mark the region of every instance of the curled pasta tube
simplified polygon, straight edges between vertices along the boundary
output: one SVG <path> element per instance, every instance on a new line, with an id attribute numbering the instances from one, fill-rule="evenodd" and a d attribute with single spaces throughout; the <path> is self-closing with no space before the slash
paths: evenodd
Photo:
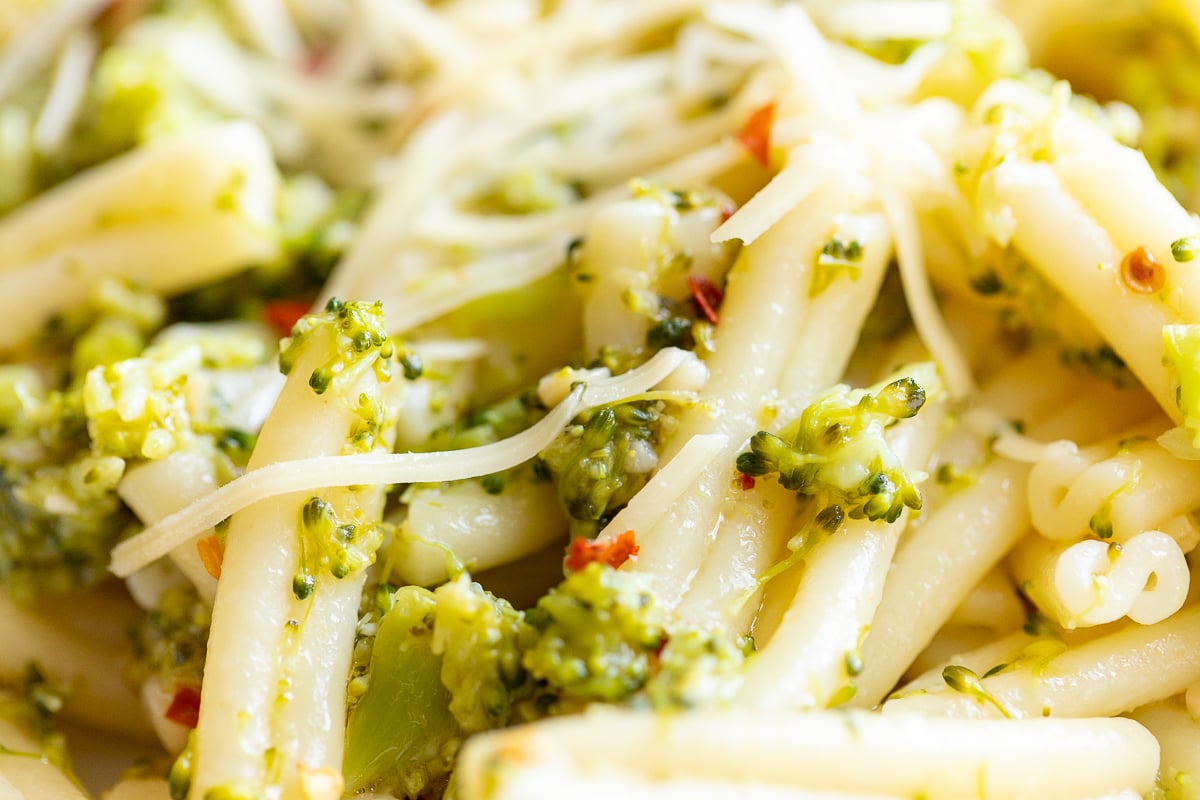
<path id="1" fill-rule="evenodd" d="M 1056 540 L 1073 539 L 1086 535 L 1094 517 L 1107 500 L 1138 477 L 1138 463 L 1136 459 L 1116 457 L 1097 462 L 1069 441 L 1058 441 L 1047 446 L 1043 456 L 1031 471 L 1028 486 L 1031 521 L 1036 530 L 1047 538 Z"/>
<path id="2" fill-rule="evenodd" d="M 1152 624 L 1167 618 L 1181 608 L 1188 592 L 1190 577 L 1182 549 L 1172 537 L 1162 531 L 1151 530 L 1140 533 L 1121 544 L 1090 539 L 1063 546 L 1032 536 L 1019 547 L 1014 558 L 1014 567 L 1023 578 L 1026 591 L 1042 610 L 1066 628 L 1100 625 L 1125 617 L 1142 624 Z"/>
<path id="3" fill-rule="evenodd" d="M 1077 539 L 1092 534 L 1121 543 L 1139 533 L 1165 525 L 1168 521 L 1200 506 L 1200 464 L 1179 459 L 1145 436 L 1157 433 L 1158 423 L 1150 422 L 1123 433 L 1115 451 L 1102 445 L 1079 450 L 1072 442 L 1059 441 L 1045 447 L 1030 475 L 1028 491 L 1032 524 L 1044 536 L 1054 540 Z"/>

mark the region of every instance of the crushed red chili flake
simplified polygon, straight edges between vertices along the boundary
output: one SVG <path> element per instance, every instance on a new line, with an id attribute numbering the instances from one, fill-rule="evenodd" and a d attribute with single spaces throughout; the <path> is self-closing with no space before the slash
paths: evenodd
<path id="1" fill-rule="evenodd" d="M 698 309 L 711 324 L 715 325 L 719 323 L 719 315 L 717 310 L 723 300 L 723 291 L 710 281 L 703 277 L 689 276 L 687 280 L 691 296 Z"/>
<path id="2" fill-rule="evenodd" d="M 330 62 L 332 54 L 332 47 L 328 45 L 311 46 L 305 53 L 301 64 L 301 68 L 304 73 L 310 75 L 317 75 L 325 71 Z"/>
<path id="3" fill-rule="evenodd" d="M 288 336 L 299 319 L 309 312 L 311 305 L 307 300 L 297 299 L 280 299 L 266 301 L 263 306 L 262 313 L 263 320 L 273 327 L 282 336 Z"/>
<path id="4" fill-rule="evenodd" d="M 751 114 L 736 138 L 757 161 L 764 167 L 770 168 L 770 158 L 771 128 L 775 110 L 775 103 L 771 102 L 757 109 Z"/>
<path id="5" fill-rule="evenodd" d="M 165 718 L 190 729 L 197 727 L 200 701 L 200 694 L 194 687 L 188 686 L 178 688 L 170 704 L 164 713 Z"/>
<path id="6" fill-rule="evenodd" d="M 1125 286 L 1135 292 L 1143 294 L 1152 294 L 1158 292 L 1166 285 L 1166 268 L 1145 247 L 1141 246 L 1127 254 L 1122 260 L 1120 267 L 1120 276 Z"/>
<path id="7" fill-rule="evenodd" d="M 753 489 L 756 484 L 756 478 L 753 476 L 738 472 L 736 478 L 738 486 L 741 490 L 746 491 Z"/>
<path id="8" fill-rule="evenodd" d="M 631 557 L 636 556 L 639 551 L 633 530 L 627 530 L 617 536 L 600 541 L 591 541 L 581 537 L 573 539 L 564 562 L 565 569 L 576 573 L 591 563 L 598 562 L 606 564 L 614 569 L 619 567 Z"/>

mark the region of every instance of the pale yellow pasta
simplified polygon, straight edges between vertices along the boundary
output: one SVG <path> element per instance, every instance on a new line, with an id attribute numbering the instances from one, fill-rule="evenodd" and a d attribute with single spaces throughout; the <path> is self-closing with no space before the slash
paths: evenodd
<path id="1" fill-rule="evenodd" d="M 1190 577 L 1184 554 L 1176 540 L 1159 530 L 1147 530 L 1118 543 L 1092 539 L 1067 543 L 1050 542 L 1039 536 L 1030 536 L 1014 550 L 1011 560 L 1014 571 L 1027 595 L 1036 602 L 1039 609 L 1065 628 L 1103 624 L 1125 617 L 1142 624 L 1152 624 L 1167 618 L 1181 608 L 1188 593 Z"/>
<path id="2" fill-rule="evenodd" d="M 526 769 L 559 764 L 586 774 L 615 768 L 665 779 L 722 780 L 822 791 L 924 797 L 948 800 L 981 795 L 991 798 L 1053 797 L 1084 798 L 1127 790 L 1147 791 L 1153 784 L 1158 764 L 1158 743 L 1140 726 L 1128 720 L 954 720 L 880 716 L 861 711 L 799 713 L 691 712 L 660 718 L 634 712 L 598 709 L 588 714 L 480 736 L 467 745 L 462 762 L 461 786 L 468 797 L 483 797 L 482 786 L 499 787 Z M 798 755 L 803 753 L 805 769 L 793 768 Z M 605 746 L 596 746 L 597 735 Z"/>
<path id="3" fill-rule="evenodd" d="M 863 672 L 856 678 L 857 692 L 853 704 L 869 707 L 881 701 L 976 584 L 995 566 L 1028 527 L 1026 504 L 1015 490 L 1027 475 L 1028 467 L 999 458 L 984 468 L 974 485 L 950 496 L 942 507 L 936 509 L 904 539 L 888 574 L 878 612 L 862 646 Z"/>
<path id="4" fill-rule="evenodd" d="M 1134 710 L 1129 716 L 1147 728 L 1158 740 L 1161 750 L 1159 777 L 1165 791 L 1182 800 L 1196 800 L 1200 793 L 1200 722 L 1177 697 Z"/>
<path id="5" fill-rule="evenodd" d="M 970 718 L 1008 716 L 1023 718 L 1046 716 L 1075 717 L 1114 715 L 1180 693 L 1200 678 L 1200 607 L 1190 607 L 1151 626 L 1133 624 L 1068 648 L 1047 658 L 1019 661 L 989 677 L 981 678 L 978 691 L 957 691 L 946 686 L 936 687 L 940 674 L 921 680 L 927 691 L 906 691 L 883 705 L 884 713 L 933 715 Z M 1145 679 L 1147 671 L 1155 675 L 1153 682 Z M 1006 663 L 1004 659 L 982 669 Z"/>
<path id="6" fill-rule="evenodd" d="M 854 696 L 859 650 L 879 607 L 893 554 L 910 510 L 894 523 L 849 519 L 839 531 L 816 544 L 803 563 L 804 574 L 795 595 L 773 633 L 748 666 L 735 706 L 760 709 L 804 709 L 825 707 L 839 694 Z M 931 400 L 918 416 L 891 429 L 891 446 L 908 469 L 926 463 L 944 421 L 945 396 Z M 934 396 L 941 388 L 917 371 L 914 378 Z"/>

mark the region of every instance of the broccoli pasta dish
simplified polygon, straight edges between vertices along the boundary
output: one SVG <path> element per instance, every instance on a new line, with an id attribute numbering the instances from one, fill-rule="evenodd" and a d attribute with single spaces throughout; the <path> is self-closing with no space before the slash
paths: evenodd
<path id="1" fill-rule="evenodd" d="M 1200 134 L 1200 3 L 1176 0 L 0 0 L 0 800 L 495 800 L 756 798 L 762 800 L 1200 799 L 1200 447 Z"/>

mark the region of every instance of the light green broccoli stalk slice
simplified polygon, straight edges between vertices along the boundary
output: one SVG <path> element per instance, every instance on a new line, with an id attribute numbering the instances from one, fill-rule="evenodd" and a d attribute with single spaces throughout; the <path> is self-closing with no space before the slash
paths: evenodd
<path id="1" fill-rule="evenodd" d="M 837 385 L 808 406 L 797 420 L 785 427 L 778 436 L 761 430 L 750 439 L 750 450 L 737 458 L 737 470 L 751 477 L 777 475 L 780 485 L 804 497 L 814 498 L 834 516 L 894 522 L 905 508 L 920 509 L 922 500 L 917 484 L 925 474 L 907 470 L 889 446 L 883 434 L 895 422 L 915 416 L 927 400 L 925 390 L 914 378 L 904 377 L 870 389 L 856 390 Z"/>
<path id="2" fill-rule="evenodd" d="M 656 452 L 664 420 L 663 403 L 659 401 L 635 401 L 596 409 L 581 415 L 539 457 L 540 463 L 555 482 L 561 506 L 571 521 L 572 536 L 592 536 L 646 484 L 657 461 Z"/>
<path id="3" fill-rule="evenodd" d="M 441 679 L 442 659 L 432 651 L 434 623 L 438 608 L 433 592 L 409 585 L 395 593 L 392 608 L 382 617 L 375 635 L 367 688 L 349 716 L 343 769 L 347 792 L 391 791 L 404 797 L 416 797 L 444 785 L 463 733 L 450 708 L 451 696 Z"/>

